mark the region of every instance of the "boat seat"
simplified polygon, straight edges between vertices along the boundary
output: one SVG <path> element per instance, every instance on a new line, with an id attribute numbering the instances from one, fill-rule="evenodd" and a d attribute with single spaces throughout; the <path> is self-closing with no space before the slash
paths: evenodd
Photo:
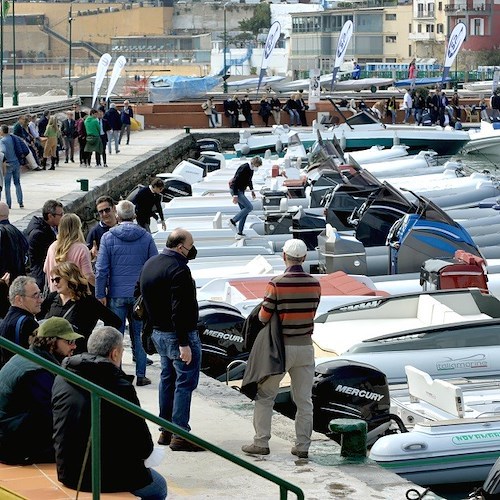
<path id="1" fill-rule="evenodd" d="M 417 319 L 422 322 L 424 326 L 436 325 L 461 321 L 464 318 L 448 307 L 429 295 L 423 294 L 418 298 L 417 315 Z"/>
<path id="2" fill-rule="evenodd" d="M 307 178 L 305 176 L 298 179 L 287 179 L 283 182 L 283 186 L 288 187 L 300 187 L 305 186 L 307 182 Z"/>

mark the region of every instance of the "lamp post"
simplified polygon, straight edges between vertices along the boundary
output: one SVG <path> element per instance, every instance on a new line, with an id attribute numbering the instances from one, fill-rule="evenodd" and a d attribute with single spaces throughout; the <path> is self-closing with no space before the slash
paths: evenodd
<path id="1" fill-rule="evenodd" d="M 73 95 L 73 88 L 71 80 L 72 60 L 72 20 L 73 22 L 72 13 L 72 4 L 70 4 L 70 8 L 68 17 L 69 29 L 69 55 L 68 78 L 68 97 L 72 97 Z"/>
<path id="2" fill-rule="evenodd" d="M 15 106 L 19 105 L 17 85 L 16 74 L 16 57 L 15 34 L 15 0 L 12 0 L 12 19 L 13 41 L 13 86 L 12 101 L 12 105 Z"/>
<path id="3" fill-rule="evenodd" d="M 226 2 L 223 7 L 224 12 L 223 13 L 224 40 L 223 66 L 223 91 L 226 95 L 228 91 L 227 80 L 227 58 L 226 54 L 227 50 L 227 35 L 226 12 L 226 7 L 229 2 Z"/>

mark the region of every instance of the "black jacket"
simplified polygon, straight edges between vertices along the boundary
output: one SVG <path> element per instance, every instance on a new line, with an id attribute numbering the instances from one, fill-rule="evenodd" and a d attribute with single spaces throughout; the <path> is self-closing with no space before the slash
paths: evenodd
<path id="1" fill-rule="evenodd" d="M 144 419 L 136 416 L 102 399 L 101 408 L 101 492 L 133 491 L 144 487 L 152 481 L 151 473 L 144 465 L 144 460 L 151 454 L 153 447 L 151 435 Z M 87 391 L 72 384 L 58 375 L 54 383 L 52 395 L 54 434 L 54 442 L 58 479 L 69 488 L 76 489 L 78 482 L 90 433 L 90 397 Z M 135 390 L 131 382 L 133 378 L 127 375 L 107 359 L 87 353 L 83 353 L 63 360 L 63 367 L 133 403 L 140 406 Z M 90 455 L 86 463 L 82 486 L 82 491 L 92 491 L 91 476 L 91 460 Z"/>
<path id="2" fill-rule="evenodd" d="M 49 224 L 43 218 L 38 216 L 34 216 L 29 223 L 25 233 L 29 245 L 28 252 L 30 263 L 30 273 L 35 279 L 40 290 L 43 290 L 45 283 L 45 275 L 43 268 L 49 246 L 56 240 L 56 235 Z"/>
<path id="3" fill-rule="evenodd" d="M 28 243 L 22 232 L 18 230 L 15 226 L 7 222 L 0 222 L 0 278 L 6 272 L 10 272 L 10 283 L 19 276 L 25 274 L 28 254 Z"/>
<path id="4" fill-rule="evenodd" d="M 168 332 L 176 332 L 181 346 L 189 346 L 188 333 L 197 329 L 198 317 L 198 304 L 196 298 L 196 287 L 187 264 L 187 259 L 178 253 L 169 249 L 164 249 L 162 253 L 149 259 L 143 267 L 140 278 L 140 288 L 143 298 L 146 311 L 153 328 Z"/>
<path id="5" fill-rule="evenodd" d="M 164 220 L 163 211 L 161 204 L 161 198 L 160 194 L 152 192 L 149 186 L 142 187 L 131 201 L 135 206 L 137 219 L 137 223 L 142 226 L 150 223 L 150 217 L 156 217 L 155 212 L 158 212 L 159 216 L 162 221 Z"/>
<path id="6" fill-rule="evenodd" d="M 231 191 L 235 194 L 240 191 L 246 191 L 247 187 L 253 190 L 253 185 L 252 181 L 253 175 L 253 171 L 248 163 L 244 163 L 238 168 L 232 180 Z"/>

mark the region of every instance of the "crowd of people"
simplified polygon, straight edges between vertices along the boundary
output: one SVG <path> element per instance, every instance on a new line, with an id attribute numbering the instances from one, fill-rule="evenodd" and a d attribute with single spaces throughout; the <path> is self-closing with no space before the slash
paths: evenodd
<path id="1" fill-rule="evenodd" d="M 110 102 L 108 110 L 105 101 L 101 101 L 97 109 L 83 111 L 78 104 L 74 104 L 72 109 L 65 112 L 63 120 L 58 114 L 52 114 L 48 109 L 39 117 L 35 114 L 20 115 L 11 130 L 7 125 L 0 125 L 0 198 L 3 191 L 8 208 L 12 208 L 11 184 L 14 184 L 16 197 L 20 208 L 24 208 L 23 195 L 20 179 L 22 166 L 34 171 L 55 170 L 64 154 L 64 163 L 75 163 L 75 153 L 79 152 L 79 163 L 82 168 L 91 168 L 92 156 L 94 152 L 96 168 L 107 167 L 107 154 L 112 154 L 113 146 L 115 154 L 119 153 L 122 139 L 126 138 L 126 144 L 130 143 L 130 129 L 133 117 L 133 111 L 128 100 L 123 103 L 121 111 L 116 108 L 116 104 Z"/>

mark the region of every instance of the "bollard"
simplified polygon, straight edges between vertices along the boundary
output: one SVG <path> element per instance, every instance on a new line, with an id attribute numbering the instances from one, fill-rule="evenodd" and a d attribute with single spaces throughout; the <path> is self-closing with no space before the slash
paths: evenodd
<path id="1" fill-rule="evenodd" d="M 341 433 L 341 456 L 353 458 L 366 458 L 367 440 L 367 425 L 366 421 L 357 419 L 334 419 L 330 422 L 329 427 L 332 432 Z"/>
<path id="2" fill-rule="evenodd" d="M 75 181 L 80 183 L 80 189 L 83 191 L 88 191 L 89 189 L 89 180 L 87 179 L 78 179 Z"/>
<path id="3" fill-rule="evenodd" d="M 184 126 L 184 129 L 187 134 L 191 133 L 190 132 L 190 127 L 188 126 Z"/>

